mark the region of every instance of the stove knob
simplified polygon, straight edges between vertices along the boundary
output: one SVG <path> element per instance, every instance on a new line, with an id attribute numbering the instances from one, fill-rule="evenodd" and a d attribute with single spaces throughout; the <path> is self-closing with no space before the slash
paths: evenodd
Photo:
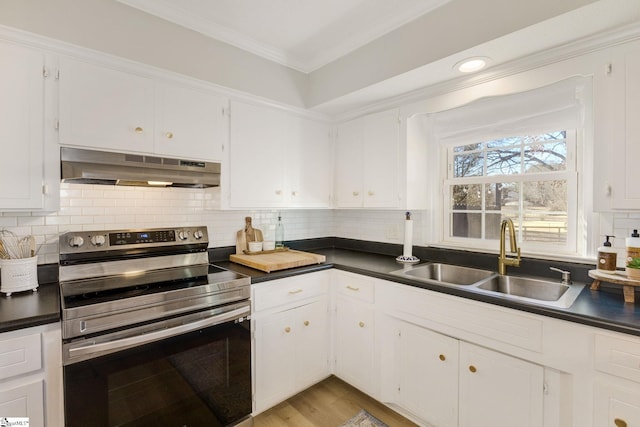
<path id="1" fill-rule="evenodd" d="M 73 236 L 68 239 L 68 243 L 70 247 L 81 247 L 84 243 L 84 239 L 80 236 Z"/>
<path id="2" fill-rule="evenodd" d="M 189 232 L 187 230 L 183 230 L 178 232 L 178 238 L 181 240 L 187 240 L 189 236 Z"/>
<path id="3" fill-rule="evenodd" d="M 198 240 L 202 239 L 204 235 L 202 231 L 200 230 L 198 230 L 194 232 L 194 237 L 197 241 Z"/>
<path id="4" fill-rule="evenodd" d="M 105 244 L 106 240 L 104 235 L 95 235 L 90 238 L 91 245 L 92 244 L 98 247 L 102 246 Z"/>

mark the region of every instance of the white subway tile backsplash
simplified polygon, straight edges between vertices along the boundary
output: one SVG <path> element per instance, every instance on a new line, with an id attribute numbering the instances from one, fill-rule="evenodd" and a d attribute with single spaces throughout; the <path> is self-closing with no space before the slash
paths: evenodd
<path id="1" fill-rule="evenodd" d="M 280 210 L 220 211 L 220 192 L 219 188 L 207 189 L 190 189 L 121 187 L 62 183 L 60 193 L 60 210 L 53 214 L 19 213 L 4 212 L 0 217 L 0 226 L 21 235 L 33 234 L 39 246 L 39 263 L 56 263 L 58 259 L 58 235 L 67 231 L 164 227 L 177 225 L 207 225 L 211 247 L 235 246 L 236 232 L 244 227 L 244 217 L 251 216 L 254 227 L 262 229 L 265 238 L 274 239 L 277 217 L 281 214 L 285 229 L 285 240 L 294 240 L 334 236 L 352 239 L 402 244 L 404 237 L 405 212 L 398 210 Z M 598 245 L 603 242 L 605 233 L 617 236 L 612 242 L 619 251 L 619 267 L 624 253 L 624 239 L 635 229 L 640 229 L 640 212 L 627 213 L 607 213 L 598 215 Z M 424 228 L 429 218 L 428 212 L 418 211 L 411 213 L 414 224 L 413 244 L 421 246 L 426 245 Z"/>

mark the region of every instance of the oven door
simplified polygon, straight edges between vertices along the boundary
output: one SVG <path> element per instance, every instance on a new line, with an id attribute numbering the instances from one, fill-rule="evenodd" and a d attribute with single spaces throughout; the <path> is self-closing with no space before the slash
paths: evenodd
<path id="1" fill-rule="evenodd" d="M 172 426 L 181 427 L 249 425 L 252 407 L 251 386 L 251 354 L 249 306 L 247 301 L 245 309 L 236 307 L 224 315 L 210 316 L 194 314 L 201 318 L 192 322 L 179 318 L 169 320 L 174 326 L 157 329 L 151 332 L 143 332 L 151 325 L 145 325 L 142 332 L 125 331 L 126 337 L 115 339 L 100 337 L 65 344 L 64 388 L 65 400 L 65 422 L 67 427 L 82 426 Z M 84 359 L 75 363 L 72 359 Z"/>

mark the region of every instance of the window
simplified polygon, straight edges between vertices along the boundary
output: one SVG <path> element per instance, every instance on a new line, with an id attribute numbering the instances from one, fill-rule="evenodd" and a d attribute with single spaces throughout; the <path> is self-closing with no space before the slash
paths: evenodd
<path id="1" fill-rule="evenodd" d="M 577 255 L 585 249 L 578 236 L 584 239 L 585 221 L 578 217 L 579 203 L 583 203 L 578 180 L 579 165 L 578 148 L 584 144 L 585 118 L 591 113 L 584 105 L 589 105 L 591 82 L 589 78 L 575 77 L 529 91 L 478 99 L 460 107 L 431 114 L 427 122 L 432 136 L 442 153 L 441 175 L 443 186 L 438 217 L 442 228 L 438 240 L 444 244 L 468 249 L 497 250 L 501 221 L 509 217 L 514 223 L 519 244 L 524 253 Z"/>
<path id="2" fill-rule="evenodd" d="M 462 145 L 456 145 L 448 148 L 448 170 L 445 188 L 445 240 L 456 242 L 475 240 L 472 246 L 495 247 L 495 240 L 499 238 L 501 220 L 512 218 L 522 247 L 534 250 L 544 250 L 544 246 L 553 245 L 555 252 L 571 252 L 575 250 L 575 243 L 570 228 L 575 225 L 575 192 L 575 131 L 562 130 L 536 134 L 515 136 Z"/>

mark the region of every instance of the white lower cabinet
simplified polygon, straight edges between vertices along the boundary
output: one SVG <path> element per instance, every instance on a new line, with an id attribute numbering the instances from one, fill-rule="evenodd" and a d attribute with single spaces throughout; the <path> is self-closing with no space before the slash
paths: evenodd
<path id="1" fill-rule="evenodd" d="M 401 320 L 391 319 L 393 327 L 386 330 L 395 336 L 395 343 L 391 358 L 395 366 L 388 369 L 394 378 L 386 383 L 398 388 L 394 401 L 402 408 L 429 425 L 440 427 L 543 427 L 543 370 L 541 366 L 447 336 Z M 386 396 L 394 396 L 393 390 Z"/>
<path id="2" fill-rule="evenodd" d="M 352 301 L 342 298 L 337 298 L 336 307 L 335 352 L 336 362 L 335 367 L 336 375 L 350 384 L 368 394 L 375 396 L 374 377 L 375 368 L 374 361 L 375 357 L 374 338 L 374 309 L 368 305 L 360 302 Z"/>
<path id="3" fill-rule="evenodd" d="M 0 334 L 0 417 L 25 417 L 29 419 L 29 425 L 33 427 L 55 427 L 63 425 L 62 396 L 61 334 L 59 325 L 52 324 L 45 326 L 29 328 Z"/>
<path id="4" fill-rule="evenodd" d="M 454 427 L 458 425 L 458 386 L 459 344 L 458 340 L 417 326 L 407 322 L 395 321 L 396 325 L 394 333 L 396 337 L 395 356 L 397 371 L 396 375 L 398 396 L 398 404 L 417 417 L 435 426 L 442 427 Z"/>
<path id="5" fill-rule="evenodd" d="M 543 427 L 543 384 L 544 372 L 541 366 L 471 344 L 464 342 L 460 342 L 459 427 Z"/>
<path id="6" fill-rule="evenodd" d="M 594 426 L 611 427 L 631 427 L 640 426 L 640 384 L 618 381 L 607 380 L 596 382 L 594 390 Z"/>
<path id="7" fill-rule="evenodd" d="M 374 397 L 378 396 L 378 384 L 376 372 L 375 321 L 375 308 L 374 279 L 345 272 L 335 272 L 332 285 L 336 295 L 336 313 L 334 329 L 335 373 L 340 378 L 364 392 Z"/>
<path id="8" fill-rule="evenodd" d="M 327 272 L 317 273 L 272 281 L 254 290 L 254 306 L 263 307 L 263 312 L 257 311 L 253 314 L 254 329 L 254 354 L 255 414 L 263 411 L 321 380 L 329 375 L 329 324 L 327 286 Z M 272 295 L 284 296 L 278 304 Z"/>

